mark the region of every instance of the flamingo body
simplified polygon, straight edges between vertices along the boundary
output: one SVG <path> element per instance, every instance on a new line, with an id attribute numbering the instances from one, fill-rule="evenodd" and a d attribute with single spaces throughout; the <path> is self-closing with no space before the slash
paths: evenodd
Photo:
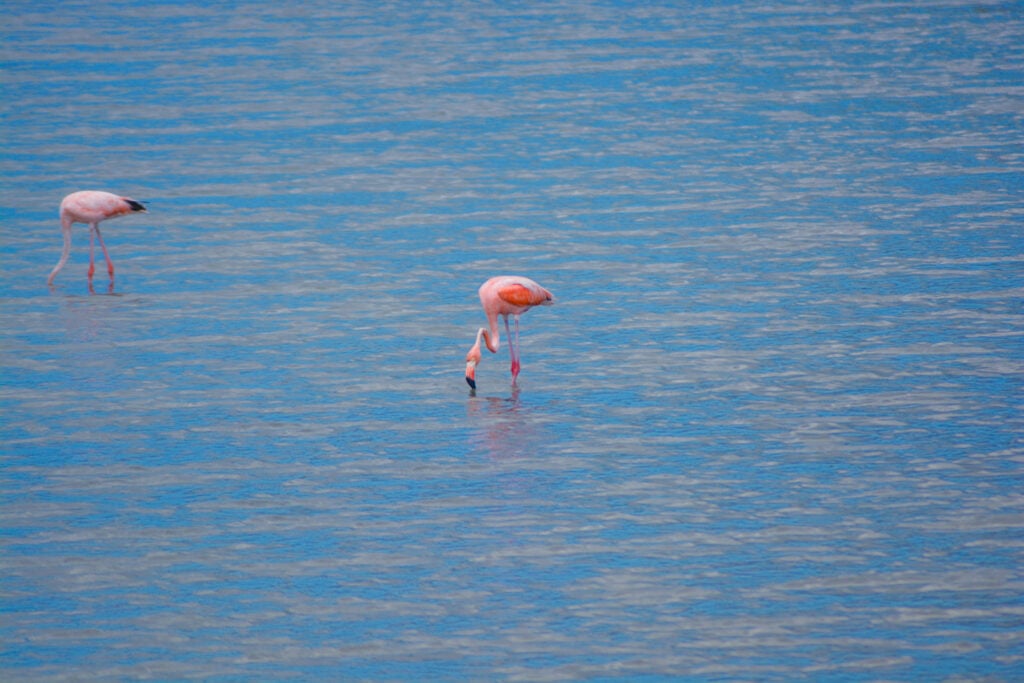
<path id="1" fill-rule="evenodd" d="M 105 258 L 112 287 L 114 275 L 114 267 L 103 241 L 99 228 L 101 221 L 135 212 L 145 212 L 146 208 L 142 203 L 132 199 L 101 191 L 80 191 L 67 195 L 62 201 L 60 207 L 60 217 L 64 243 L 62 254 L 59 261 L 48 277 L 48 284 L 52 284 L 55 277 L 64 266 L 70 254 L 71 242 L 71 231 L 73 223 L 84 223 L 90 226 L 90 263 L 88 274 L 90 285 L 95 271 L 93 239 L 98 239 Z"/>
<path id="2" fill-rule="evenodd" d="M 466 380 L 471 388 L 476 389 L 475 370 L 482 358 L 481 349 L 481 341 L 485 342 L 486 348 L 494 354 L 498 351 L 500 343 L 498 316 L 502 316 L 508 341 L 511 364 L 512 383 L 515 384 L 520 368 L 518 334 L 519 316 L 534 306 L 549 305 L 554 302 L 554 296 L 550 292 L 531 279 L 521 276 L 498 276 L 488 280 L 479 288 L 479 296 L 488 321 L 488 328 L 478 328 L 475 343 L 466 355 Z M 509 330 L 509 315 L 513 318 L 515 329 L 514 334 Z"/>

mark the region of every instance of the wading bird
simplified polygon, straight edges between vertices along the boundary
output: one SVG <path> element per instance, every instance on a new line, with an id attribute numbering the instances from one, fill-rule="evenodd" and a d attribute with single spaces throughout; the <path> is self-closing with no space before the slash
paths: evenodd
<path id="1" fill-rule="evenodd" d="M 497 317 L 503 316 L 509 348 L 511 363 L 512 384 L 515 385 L 520 370 L 519 349 L 519 316 L 534 306 L 552 304 L 555 300 L 551 293 L 529 278 L 518 276 L 498 276 L 488 280 L 479 288 L 479 294 L 488 322 L 488 328 L 479 328 L 475 343 L 466 355 L 466 381 L 472 389 L 476 389 L 475 370 L 481 359 L 481 337 L 489 351 L 496 354 L 500 343 Z M 514 333 L 509 330 L 509 315 L 514 319 Z"/>
<path id="2" fill-rule="evenodd" d="M 90 263 L 88 273 L 89 282 L 91 286 L 95 268 L 93 239 L 98 239 L 105 258 L 112 287 L 114 278 L 114 267 L 103 241 L 99 228 L 101 221 L 134 212 L 146 212 L 146 207 L 138 201 L 101 191 L 80 191 L 67 195 L 62 201 L 60 207 L 60 217 L 63 236 L 63 250 L 59 261 L 49 276 L 47 285 L 52 285 L 54 278 L 64 266 L 69 256 L 71 247 L 71 233 L 73 223 L 87 223 L 90 228 Z"/>

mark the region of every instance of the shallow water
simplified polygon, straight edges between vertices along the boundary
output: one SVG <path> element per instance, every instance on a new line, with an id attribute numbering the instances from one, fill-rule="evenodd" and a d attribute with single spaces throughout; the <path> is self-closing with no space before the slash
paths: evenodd
<path id="1" fill-rule="evenodd" d="M 383 680 L 1018 680 L 1024 673 L 1022 430 L 1024 18 L 1016 4 L 937 2 L 901 4 L 477 4 L 69 3 L 60 12 L 16 1 L 3 28 L 0 179 L 3 239 L 0 422 L 3 532 L 0 676 L 13 680 L 341 678 Z M 523 315 L 520 386 L 510 387 L 507 350 L 483 359 L 475 395 L 463 383 L 464 357 L 483 318 L 475 289 L 498 273 L 527 274 L 554 292 L 557 303 Z M 87 285 L 87 228 L 77 226 L 71 260 L 49 290 L 45 279 L 61 251 L 56 208 L 65 193 L 93 187 L 147 201 L 150 211 L 102 224 L 118 273 L 111 293 L 101 265 L 92 295 Z"/>

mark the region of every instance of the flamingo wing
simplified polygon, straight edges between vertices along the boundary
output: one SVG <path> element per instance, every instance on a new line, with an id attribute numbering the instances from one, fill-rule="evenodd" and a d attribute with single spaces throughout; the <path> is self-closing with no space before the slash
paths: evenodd
<path id="1" fill-rule="evenodd" d="M 540 305 L 550 300 L 550 296 L 547 291 L 542 288 L 532 288 L 518 282 L 514 282 L 501 287 L 497 292 L 499 298 L 503 301 L 511 305 L 518 307 L 528 307 Z"/>

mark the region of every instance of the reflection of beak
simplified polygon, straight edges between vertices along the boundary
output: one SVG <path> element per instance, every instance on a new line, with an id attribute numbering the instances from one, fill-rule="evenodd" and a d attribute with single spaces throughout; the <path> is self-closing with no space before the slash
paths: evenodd
<path id="1" fill-rule="evenodd" d="M 477 360 L 468 360 L 466 366 L 466 371 L 465 378 L 467 383 L 472 389 L 476 389 L 475 370 L 477 364 Z"/>

